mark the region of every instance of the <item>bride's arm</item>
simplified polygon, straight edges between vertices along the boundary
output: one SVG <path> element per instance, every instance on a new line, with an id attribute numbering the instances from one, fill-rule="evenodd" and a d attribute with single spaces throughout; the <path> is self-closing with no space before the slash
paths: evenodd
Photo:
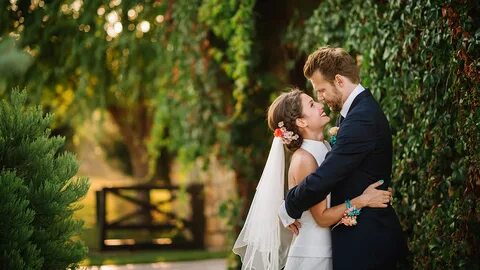
<path id="1" fill-rule="evenodd" d="M 292 158 L 289 170 L 289 189 L 295 185 L 296 185 L 317 168 L 317 164 L 314 158 L 306 152 L 300 151 L 302 152 L 296 151 L 292 157 Z M 354 206 L 359 209 L 367 206 L 385 208 L 390 199 L 391 193 L 390 191 L 377 190 L 376 187 L 380 186 L 382 182 L 376 182 L 368 187 L 363 194 L 354 198 L 350 201 L 352 206 Z M 346 203 L 341 204 L 330 208 L 327 208 L 326 200 L 324 200 L 310 208 L 310 211 L 316 222 L 319 226 L 326 227 L 336 224 L 343 216 L 346 209 Z"/>
<path id="2" fill-rule="evenodd" d="M 350 201 L 352 206 L 354 206 L 358 209 L 365 207 L 386 208 L 390 200 L 391 192 L 389 191 L 379 190 L 375 188 L 379 186 L 384 182 L 377 181 L 369 186 L 363 193 L 362 195 L 356 197 Z M 326 203 L 322 202 L 321 203 L 313 206 L 310 210 L 317 224 L 322 227 L 328 227 L 335 224 L 340 221 L 344 214 L 346 209 L 346 202 L 339 205 L 329 208 L 326 207 Z"/>
<path id="3" fill-rule="evenodd" d="M 343 216 L 345 212 L 346 208 L 346 203 L 345 203 L 329 208 L 326 207 L 326 203 L 322 205 L 323 201 L 321 204 L 314 205 L 310 210 L 310 211 L 316 222 L 319 226 L 324 227 L 328 227 L 337 223 Z M 351 200 L 351 205 L 357 207 L 355 208 L 360 209 L 366 206 L 366 202 L 362 195 Z"/>

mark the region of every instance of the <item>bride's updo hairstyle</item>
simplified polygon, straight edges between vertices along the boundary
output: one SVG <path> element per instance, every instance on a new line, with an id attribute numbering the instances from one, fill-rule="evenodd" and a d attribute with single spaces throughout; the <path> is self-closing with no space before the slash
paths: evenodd
<path id="1" fill-rule="evenodd" d="M 296 139 L 288 140 L 283 139 L 284 144 L 288 150 L 293 152 L 298 149 L 302 145 L 303 139 L 300 134 L 298 128 L 296 124 L 296 119 L 303 117 L 302 112 L 303 110 L 301 100 L 301 96 L 304 92 L 294 87 L 291 91 L 283 93 L 278 97 L 274 101 L 269 107 L 267 117 L 268 125 L 271 130 L 275 132 L 276 129 L 280 128 L 279 123 L 283 122 L 283 126 L 286 130 L 294 133 L 293 136 L 297 135 Z"/>

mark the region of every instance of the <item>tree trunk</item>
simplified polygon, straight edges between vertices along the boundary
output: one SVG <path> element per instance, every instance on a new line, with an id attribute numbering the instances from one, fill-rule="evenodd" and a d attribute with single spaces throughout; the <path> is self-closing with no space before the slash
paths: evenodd
<path id="1" fill-rule="evenodd" d="M 119 129 L 129 153 L 133 177 L 137 184 L 142 184 L 150 182 L 149 175 L 149 156 L 147 147 L 147 143 L 150 133 L 153 119 L 152 112 L 144 103 L 140 101 L 133 107 L 129 108 L 114 106 L 108 107 L 108 110 Z M 137 205 L 137 209 L 142 211 L 141 217 L 137 221 L 141 223 L 148 224 L 152 224 L 152 217 L 150 211 Z M 150 195 L 148 191 L 140 191 L 137 194 L 137 199 L 149 203 L 150 201 Z"/>
<path id="2" fill-rule="evenodd" d="M 147 146 L 147 142 L 150 134 L 152 123 L 152 112 L 149 112 L 147 106 L 139 102 L 135 107 L 128 108 L 113 106 L 108 107 L 108 110 L 119 129 L 124 142 L 128 150 L 132 167 L 132 175 L 135 180 L 139 182 L 145 182 L 151 179 L 147 179 L 149 171 L 149 159 Z"/>

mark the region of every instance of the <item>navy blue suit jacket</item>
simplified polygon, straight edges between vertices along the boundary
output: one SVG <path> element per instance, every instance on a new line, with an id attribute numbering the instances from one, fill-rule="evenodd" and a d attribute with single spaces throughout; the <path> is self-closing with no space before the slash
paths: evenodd
<path id="1" fill-rule="evenodd" d="M 392 157 L 392 142 L 389 124 L 382 110 L 369 91 L 365 90 L 355 98 L 346 117 L 340 124 L 336 143 L 332 148 L 319 168 L 298 185 L 290 190 L 287 195 L 285 204 L 287 212 L 292 218 L 300 218 L 302 213 L 324 199 L 331 192 L 331 205 L 335 206 L 360 195 L 371 184 L 381 179 L 386 182 L 379 188 L 386 190 L 391 181 Z M 406 244 L 398 218 L 393 208 L 389 206 L 388 208 L 363 208 L 357 219 L 358 225 L 351 227 L 342 225 L 335 227 L 332 231 L 332 252 L 334 269 L 391 269 L 406 253 Z"/>

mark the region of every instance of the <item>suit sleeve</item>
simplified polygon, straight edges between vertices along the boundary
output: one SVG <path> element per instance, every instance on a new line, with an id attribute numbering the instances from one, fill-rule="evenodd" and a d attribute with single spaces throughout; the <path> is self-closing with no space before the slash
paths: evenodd
<path id="1" fill-rule="evenodd" d="M 300 218 L 302 213 L 324 199 L 337 183 L 343 181 L 349 176 L 351 172 L 359 167 L 368 154 L 374 150 L 375 146 L 375 126 L 371 115 L 358 113 L 350 115 L 343 121 L 338 133 L 336 143 L 326 157 L 323 163 L 311 174 L 295 187 L 289 190 L 285 202 L 285 207 L 289 216 L 296 219 Z"/>

